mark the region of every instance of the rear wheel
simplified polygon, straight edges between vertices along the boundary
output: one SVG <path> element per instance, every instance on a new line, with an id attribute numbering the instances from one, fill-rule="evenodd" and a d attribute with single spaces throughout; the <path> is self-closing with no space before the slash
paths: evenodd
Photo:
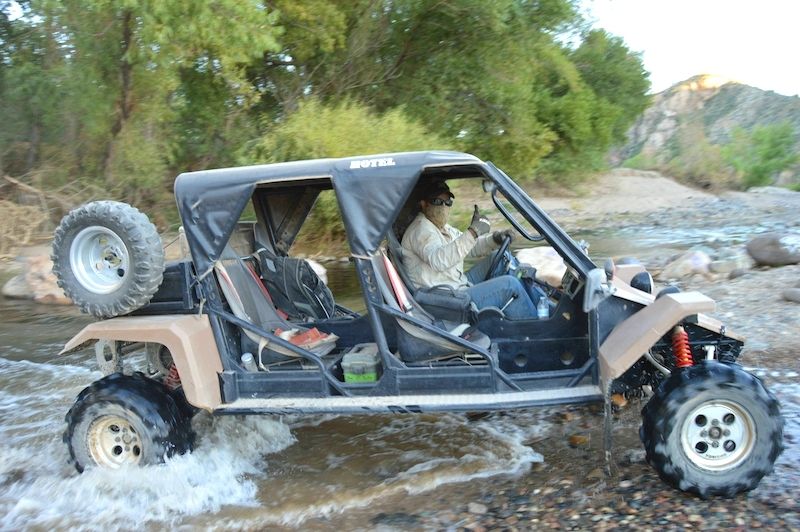
<path id="1" fill-rule="evenodd" d="M 732 497 L 738 493 L 754 489 L 765 475 L 771 472 L 775 461 L 782 450 L 783 424 L 778 402 L 764 387 L 761 381 L 738 367 L 713 361 L 705 361 L 698 365 L 673 372 L 672 376 L 664 381 L 642 411 L 643 419 L 640 434 L 645 448 L 647 460 L 663 480 L 674 487 L 703 497 L 716 496 Z"/>
<path id="2" fill-rule="evenodd" d="M 170 393 L 164 386 L 139 374 L 128 376 L 119 373 L 115 373 L 96 382 L 81 392 L 66 417 L 68 427 L 63 439 L 68 446 L 71 458 L 77 470 L 81 473 L 85 468 L 98 466 L 115 469 L 128 465 L 149 465 L 163 462 L 168 457 L 190 451 L 194 440 L 189 411 L 181 403 L 182 398 Z"/>

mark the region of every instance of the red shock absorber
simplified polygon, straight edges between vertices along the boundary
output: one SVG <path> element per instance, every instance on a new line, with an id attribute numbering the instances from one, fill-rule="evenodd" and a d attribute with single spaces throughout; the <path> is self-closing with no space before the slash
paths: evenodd
<path id="1" fill-rule="evenodd" d="M 693 367 L 693 360 L 690 347 L 688 334 L 683 327 L 679 325 L 673 330 L 672 341 L 673 354 L 675 359 L 675 364 L 677 368 Z"/>
<path id="2" fill-rule="evenodd" d="M 180 377 L 177 368 L 177 366 L 173 363 L 170 367 L 168 375 L 164 378 L 164 384 L 168 389 L 173 390 L 177 388 L 181 385 Z"/>

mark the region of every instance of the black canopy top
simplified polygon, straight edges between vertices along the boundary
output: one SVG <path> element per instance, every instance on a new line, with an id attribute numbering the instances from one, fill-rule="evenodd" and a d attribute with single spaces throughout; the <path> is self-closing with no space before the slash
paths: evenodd
<path id="1" fill-rule="evenodd" d="M 302 186 L 322 180 L 330 182 L 334 188 L 352 252 L 356 255 L 367 255 L 374 252 L 411 193 L 423 171 L 439 168 L 455 167 L 463 171 L 447 177 L 462 177 L 465 172 L 474 176 L 484 174 L 485 163 L 472 155 L 447 151 L 430 151 L 381 154 L 335 159 L 321 159 L 181 173 L 175 181 L 175 197 L 198 273 L 205 273 L 220 256 L 257 186 Z"/>

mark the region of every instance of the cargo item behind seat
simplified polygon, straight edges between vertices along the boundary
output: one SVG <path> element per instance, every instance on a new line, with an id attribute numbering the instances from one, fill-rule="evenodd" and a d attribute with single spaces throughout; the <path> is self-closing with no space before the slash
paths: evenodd
<path id="1" fill-rule="evenodd" d="M 330 290 L 306 261 L 302 259 L 279 256 L 263 248 L 257 251 L 262 276 L 276 307 L 284 311 L 290 320 L 299 320 L 303 321 L 333 318 L 335 311 L 335 301 Z"/>

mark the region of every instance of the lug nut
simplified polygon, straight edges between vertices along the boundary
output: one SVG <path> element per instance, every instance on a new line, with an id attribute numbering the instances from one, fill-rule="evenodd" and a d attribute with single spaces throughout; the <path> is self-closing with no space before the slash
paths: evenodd
<path id="1" fill-rule="evenodd" d="M 726 429 L 723 431 L 723 435 L 725 436 L 729 436 L 730 435 L 730 431 Z"/>
<path id="2" fill-rule="evenodd" d="M 711 421 L 711 424 L 715 426 L 718 426 L 720 421 L 715 419 Z"/>
<path id="3" fill-rule="evenodd" d="M 717 441 L 712 441 L 711 444 L 711 446 L 715 448 L 719 446 L 719 442 Z"/>

